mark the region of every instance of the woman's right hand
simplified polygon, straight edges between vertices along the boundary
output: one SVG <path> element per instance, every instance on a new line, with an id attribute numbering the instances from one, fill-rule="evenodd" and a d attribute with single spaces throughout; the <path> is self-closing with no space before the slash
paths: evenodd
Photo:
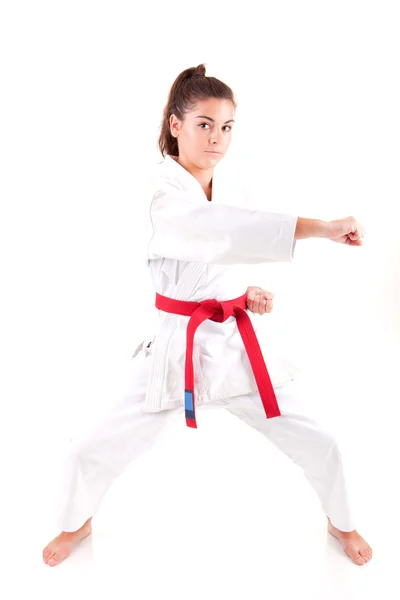
<path id="1" fill-rule="evenodd" d="M 353 246 L 359 246 L 363 245 L 363 239 L 366 232 L 362 226 L 353 216 L 342 219 L 334 220 L 328 222 L 327 234 L 326 237 L 332 241 Z"/>

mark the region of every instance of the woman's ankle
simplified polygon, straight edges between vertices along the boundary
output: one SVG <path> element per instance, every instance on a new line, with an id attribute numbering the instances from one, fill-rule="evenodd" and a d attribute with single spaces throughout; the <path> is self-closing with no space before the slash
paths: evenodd
<path id="1" fill-rule="evenodd" d="M 91 529 L 91 523 L 92 517 L 90 517 L 78 530 L 72 531 L 62 531 L 63 534 L 68 534 L 72 535 L 82 531 L 86 529 Z"/>

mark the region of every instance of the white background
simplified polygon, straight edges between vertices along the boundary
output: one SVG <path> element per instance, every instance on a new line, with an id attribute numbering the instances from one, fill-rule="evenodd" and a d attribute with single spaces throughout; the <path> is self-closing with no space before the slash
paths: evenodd
<path id="1" fill-rule="evenodd" d="M 1 435 L 5 531 L 4 558 L 8 573 L 19 573 L 7 598 L 22 596 L 17 586 L 37 582 L 43 598 L 110 594 L 120 584 L 119 597 L 262 598 L 273 591 L 273 597 L 374 598 L 386 581 L 391 590 L 385 598 L 398 598 L 396 536 L 399 532 L 396 505 L 399 401 L 400 313 L 399 159 L 400 119 L 398 8 L 397 2 L 307 2 L 246 2 L 244 6 L 226 2 L 138 4 L 131 2 L 3 2 L 0 9 L 1 291 Z M 223 167 L 240 173 L 259 208 L 328 220 L 354 215 L 367 230 L 364 247 L 352 248 L 323 240 L 298 240 L 294 262 L 249 269 L 249 285 L 258 285 L 276 293 L 273 313 L 264 316 L 282 349 L 304 373 L 321 416 L 335 423 L 348 462 L 362 534 L 377 552 L 370 564 L 359 569 L 348 560 L 333 539 L 325 539 L 325 521 L 312 491 L 297 468 L 260 438 L 223 412 L 204 414 L 197 431 L 187 430 L 183 422 L 115 483 L 98 514 L 92 549 L 88 546 L 53 570 L 41 563 L 41 549 L 54 535 L 52 473 L 59 468 L 59 457 L 76 428 L 112 401 L 118 374 L 145 333 L 154 295 L 144 264 L 146 242 L 143 225 L 149 203 L 146 188 L 148 172 L 162 158 L 157 149 L 160 122 L 170 86 L 181 70 L 200 64 L 232 88 L 239 102 L 233 139 Z M 266 525 L 268 511 L 279 516 Z"/>

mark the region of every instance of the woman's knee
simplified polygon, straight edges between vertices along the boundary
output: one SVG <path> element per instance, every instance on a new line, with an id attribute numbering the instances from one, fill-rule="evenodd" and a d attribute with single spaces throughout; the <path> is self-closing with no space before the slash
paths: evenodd
<path id="1" fill-rule="evenodd" d="M 341 454 L 340 443 L 337 433 L 332 429 L 325 426 L 319 428 L 320 443 L 321 447 L 321 454 L 325 457 L 329 456 L 333 457 L 337 460 L 341 460 L 342 456 Z"/>

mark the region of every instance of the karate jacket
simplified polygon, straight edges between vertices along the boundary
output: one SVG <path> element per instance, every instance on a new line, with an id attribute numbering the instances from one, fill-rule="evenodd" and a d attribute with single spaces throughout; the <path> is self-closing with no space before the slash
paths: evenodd
<path id="1" fill-rule="evenodd" d="M 246 206 L 248 201 L 241 187 L 219 175 L 217 165 L 213 170 L 212 201 L 208 200 L 199 182 L 169 154 L 155 168 L 147 223 L 148 239 L 146 259 L 155 293 L 175 299 L 199 302 L 203 300 L 214 298 L 220 301 L 234 299 L 244 294 L 248 286 L 257 284 L 244 280 L 245 265 L 293 260 L 296 242 L 294 238 L 297 216 L 250 209 Z M 195 405 L 207 403 L 226 404 L 230 397 L 259 391 L 237 325 L 235 317 L 231 316 L 223 323 L 207 320 L 196 330 L 193 353 Z M 155 412 L 184 405 L 186 332 L 189 317 L 167 313 L 157 309 L 159 321 L 153 334 L 136 348 L 132 360 L 142 351 L 150 362 L 144 412 Z M 289 361 L 277 356 L 268 340 L 258 339 L 274 389 L 297 377 L 299 370 Z M 247 310 L 257 334 L 262 317 Z"/>

